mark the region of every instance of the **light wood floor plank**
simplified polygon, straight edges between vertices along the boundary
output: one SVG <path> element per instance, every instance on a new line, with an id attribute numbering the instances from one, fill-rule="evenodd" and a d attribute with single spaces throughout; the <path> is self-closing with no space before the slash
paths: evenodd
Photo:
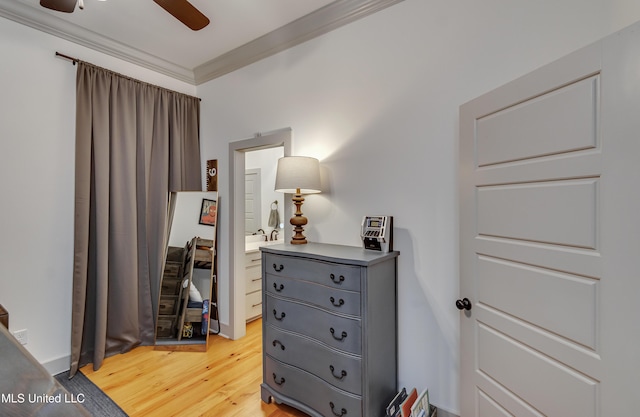
<path id="1" fill-rule="evenodd" d="M 211 336 L 207 353 L 157 351 L 151 346 L 139 347 L 125 354 L 116 355 L 106 359 L 99 371 L 93 371 L 91 363 L 80 370 L 110 397 L 131 417 L 158 416 L 274 417 L 303 417 L 307 415 L 286 405 L 266 404 L 260 399 L 260 384 L 262 380 L 262 368 L 261 319 L 247 324 L 247 336 L 235 342 L 219 336 Z"/>

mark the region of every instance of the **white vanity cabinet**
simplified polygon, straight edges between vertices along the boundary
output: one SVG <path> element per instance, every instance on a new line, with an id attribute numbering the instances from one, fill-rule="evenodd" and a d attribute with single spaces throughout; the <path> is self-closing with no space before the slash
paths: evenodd
<path id="1" fill-rule="evenodd" d="M 245 252 L 245 291 L 246 297 L 245 301 L 246 321 L 250 321 L 260 317 L 262 313 L 262 300 L 261 255 L 260 251 L 258 249 Z"/>
<path id="2" fill-rule="evenodd" d="M 381 417 L 385 415 L 385 407 L 397 392 L 396 277 L 398 252 L 385 253 L 365 250 L 358 247 L 309 243 L 305 245 L 278 245 L 262 247 L 263 313 L 263 382 L 261 386 L 261 399 L 267 403 L 273 400 L 290 405 L 314 417 L 338 416 L 355 417 Z"/>

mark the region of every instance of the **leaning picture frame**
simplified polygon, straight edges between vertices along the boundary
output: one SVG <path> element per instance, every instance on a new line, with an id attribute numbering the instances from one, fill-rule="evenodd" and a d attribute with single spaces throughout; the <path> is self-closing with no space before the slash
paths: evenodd
<path id="1" fill-rule="evenodd" d="M 429 396 L 428 389 L 424 389 L 413 404 L 411 408 L 411 416 L 418 416 L 421 411 L 424 410 L 426 416 L 430 416 L 430 409 Z"/>
<path id="2" fill-rule="evenodd" d="M 199 224 L 211 226 L 216 226 L 217 212 L 217 200 L 203 199 L 199 216 Z"/>

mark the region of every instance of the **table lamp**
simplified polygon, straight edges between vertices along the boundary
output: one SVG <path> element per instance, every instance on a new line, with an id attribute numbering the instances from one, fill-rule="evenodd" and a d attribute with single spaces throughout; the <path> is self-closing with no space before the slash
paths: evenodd
<path id="1" fill-rule="evenodd" d="M 292 200 L 296 207 L 296 211 L 290 221 L 293 226 L 294 235 L 292 237 L 291 244 L 306 244 L 307 240 L 303 234 L 304 228 L 308 221 L 302 214 L 301 209 L 304 199 L 301 194 L 320 193 L 320 175 L 319 162 L 316 158 L 300 156 L 281 157 L 278 161 L 275 185 L 275 191 L 294 194 Z"/>

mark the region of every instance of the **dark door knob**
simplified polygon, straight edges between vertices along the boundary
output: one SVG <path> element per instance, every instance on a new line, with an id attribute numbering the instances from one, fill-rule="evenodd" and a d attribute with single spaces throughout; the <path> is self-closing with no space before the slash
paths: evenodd
<path id="1" fill-rule="evenodd" d="M 456 307 L 460 310 L 471 310 L 472 306 L 472 305 L 469 299 L 468 298 L 464 298 L 462 299 L 458 299 L 456 302 Z"/>

